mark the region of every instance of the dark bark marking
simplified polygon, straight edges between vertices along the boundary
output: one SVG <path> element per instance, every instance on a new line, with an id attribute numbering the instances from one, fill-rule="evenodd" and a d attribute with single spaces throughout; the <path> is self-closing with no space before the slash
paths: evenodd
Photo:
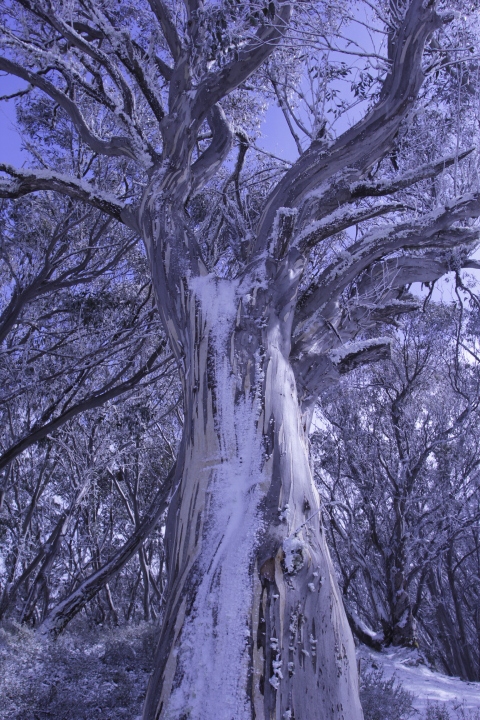
<path id="1" fill-rule="evenodd" d="M 275 558 L 270 558 L 265 561 L 260 569 L 260 576 L 262 581 L 262 585 L 265 587 L 267 581 L 272 583 L 275 582 Z"/>
<path id="2" fill-rule="evenodd" d="M 201 520 L 202 516 L 202 514 L 200 510 L 197 515 L 196 525 L 195 530 L 195 547 L 197 547 L 200 533 Z"/>
<path id="3" fill-rule="evenodd" d="M 217 389 L 216 370 L 215 353 L 212 336 L 212 333 L 210 332 L 208 340 L 206 371 L 206 387 L 211 393 L 211 404 L 215 428 L 219 433 L 219 426 L 217 414 Z M 207 404 L 205 403 L 205 408 Z"/>

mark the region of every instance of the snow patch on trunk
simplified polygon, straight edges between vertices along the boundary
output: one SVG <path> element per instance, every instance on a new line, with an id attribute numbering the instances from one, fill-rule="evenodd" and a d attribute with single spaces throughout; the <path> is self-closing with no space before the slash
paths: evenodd
<path id="1" fill-rule="evenodd" d="M 285 539 L 283 543 L 283 548 L 285 556 L 284 561 L 285 569 L 289 574 L 293 574 L 299 571 L 304 564 L 304 555 L 306 548 L 305 543 L 298 537 L 295 535 Z"/>

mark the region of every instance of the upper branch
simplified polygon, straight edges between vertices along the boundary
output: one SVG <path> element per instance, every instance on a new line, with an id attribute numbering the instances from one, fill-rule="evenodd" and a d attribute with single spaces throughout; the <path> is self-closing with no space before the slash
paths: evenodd
<path id="1" fill-rule="evenodd" d="M 379 217 L 388 213 L 401 211 L 405 208 L 402 203 L 380 203 L 372 206 L 356 208 L 346 207 L 341 207 L 320 220 L 309 224 L 300 234 L 296 240 L 296 245 L 300 251 L 305 251 L 310 249 L 323 240 L 350 227 L 364 221 Z"/>
<path id="2" fill-rule="evenodd" d="M 304 202 L 298 219 L 297 230 L 299 234 L 295 240 L 298 247 L 303 252 L 327 237 L 363 220 L 383 214 L 382 207 L 385 207 L 385 212 L 390 212 L 389 206 L 377 206 L 351 209 L 344 206 L 362 199 L 392 195 L 401 190 L 406 189 L 423 180 L 436 177 L 447 168 L 467 157 L 474 150 L 471 148 L 457 155 L 450 155 L 406 172 L 393 178 L 374 180 L 351 181 L 353 169 L 348 167 L 328 182 L 325 191 L 315 193 Z"/>
<path id="3" fill-rule="evenodd" d="M 148 0 L 150 6 L 156 17 L 159 22 L 173 58 L 177 61 L 180 56 L 182 51 L 182 45 L 176 29 L 169 12 L 162 0 Z"/>
<path id="4" fill-rule="evenodd" d="M 95 135 L 88 127 L 77 104 L 60 90 L 42 76 L 28 70 L 20 65 L 0 56 L 0 69 L 21 78 L 44 92 L 56 102 L 68 114 L 81 138 L 94 152 L 109 156 L 122 156 L 137 160 L 138 154 L 129 137 L 114 137 L 108 140 L 103 140 Z"/>
<path id="5" fill-rule="evenodd" d="M 473 265 L 467 256 L 478 244 L 480 228 L 452 226 L 459 222 L 480 216 L 480 194 L 461 197 L 442 210 L 428 214 L 416 222 L 380 228 L 366 236 L 330 265 L 317 280 L 316 284 L 299 299 L 294 323 L 293 344 L 290 360 L 294 369 L 300 398 L 307 405 L 317 397 L 323 384 L 337 378 L 342 369 L 335 354 L 331 356 L 330 350 L 343 345 L 349 353 L 351 348 L 346 344 L 362 330 L 373 327 L 378 323 L 390 322 L 400 314 L 417 309 L 421 304 L 419 299 L 405 293 L 405 286 L 413 282 L 433 282 L 450 270 Z M 400 254 L 406 248 L 423 252 L 416 256 Z M 351 291 L 343 295 L 350 285 Z"/>
<path id="6" fill-rule="evenodd" d="M 309 193 L 334 176 L 348 168 L 351 182 L 359 178 L 364 171 L 383 156 L 389 149 L 403 119 L 414 102 L 423 81 L 421 61 L 424 46 L 427 39 L 443 22 L 430 4 L 424 8 L 422 0 L 412 0 L 399 34 L 394 53 L 391 70 L 384 83 L 380 100 L 364 119 L 343 134 L 327 149 L 322 142 L 314 141 L 309 148 L 288 171 L 270 195 L 259 223 L 255 251 L 262 252 L 266 244 L 278 208 L 298 206 Z"/>
<path id="7" fill-rule="evenodd" d="M 125 117 L 131 116 L 135 103 L 131 89 L 126 79 L 111 60 L 108 54 L 97 47 L 75 30 L 75 24 L 66 22 L 53 8 L 50 2 L 48 11 L 43 4 L 37 0 L 15 0 L 48 26 L 52 28 L 72 46 L 85 56 L 90 58 L 106 70 L 121 96 Z M 41 48 L 28 41 L 19 44 L 26 50 L 36 56 Z M 99 12 L 95 13 L 95 6 L 89 10 L 98 16 Z"/>
<path id="8" fill-rule="evenodd" d="M 380 180 L 376 182 L 360 181 L 352 184 L 350 188 L 353 199 L 364 197 L 383 196 L 396 193 L 400 190 L 405 189 L 423 180 L 436 177 L 447 168 L 462 160 L 473 152 L 475 148 L 470 148 L 457 155 L 451 155 L 434 162 L 424 164 L 419 167 L 404 173 L 396 178 L 385 180 Z"/>
<path id="9" fill-rule="evenodd" d="M 227 156 L 231 148 L 233 139 L 233 133 L 222 109 L 220 105 L 216 104 L 212 109 L 208 115 L 207 120 L 213 135 L 211 143 L 208 147 L 196 161 L 192 166 L 192 194 L 198 191 L 216 172 Z"/>
<path id="10" fill-rule="evenodd" d="M 287 2 L 280 5 L 279 11 L 276 15 L 272 24 L 266 25 L 260 28 L 253 39 L 248 42 L 238 53 L 237 58 L 216 72 L 210 74 L 202 81 L 197 89 L 193 113 L 194 117 L 200 120 L 204 117 L 210 108 L 235 89 L 243 82 L 250 77 L 271 54 L 282 39 L 289 24 L 293 5 Z"/>
<path id="11" fill-rule="evenodd" d="M 373 263 L 394 252 L 406 249 L 418 249 L 436 247 L 441 248 L 454 248 L 464 244 L 471 244 L 477 241 L 480 230 L 476 228 L 452 227 L 455 223 L 480 216 L 480 194 L 464 195 L 442 209 L 428 214 L 411 223 L 403 223 L 396 226 L 383 226 L 370 233 L 352 245 L 344 256 L 335 260 L 322 274 L 318 280 L 316 288 L 300 306 L 297 316 L 297 324 L 307 322 L 321 308 L 325 308 L 327 304 L 334 303 L 347 286 Z"/>

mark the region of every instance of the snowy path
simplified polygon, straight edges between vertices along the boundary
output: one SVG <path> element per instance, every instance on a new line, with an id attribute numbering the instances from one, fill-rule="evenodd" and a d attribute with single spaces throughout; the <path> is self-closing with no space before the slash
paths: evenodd
<path id="1" fill-rule="evenodd" d="M 380 653 L 371 651 L 363 647 L 358 652 L 358 657 L 360 661 L 361 672 L 372 666 L 383 668 L 384 676 L 388 678 L 395 673 L 396 678 L 403 684 L 404 688 L 414 694 L 414 706 L 423 715 L 429 702 L 447 703 L 449 709 L 453 709 L 463 705 L 466 710 L 480 709 L 480 683 L 468 682 L 433 671 L 422 663 L 420 652 L 404 649 L 390 649 Z"/>

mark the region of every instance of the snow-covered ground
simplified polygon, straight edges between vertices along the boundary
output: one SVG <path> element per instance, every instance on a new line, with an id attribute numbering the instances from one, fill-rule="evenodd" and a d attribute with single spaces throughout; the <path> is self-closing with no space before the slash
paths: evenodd
<path id="1" fill-rule="evenodd" d="M 454 677 L 450 677 L 432 670 L 418 651 L 395 648 L 388 649 L 379 653 L 362 646 L 358 651 L 358 657 L 361 673 L 366 671 L 370 668 L 383 668 L 384 678 L 390 678 L 394 673 L 397 680 L 401 682 L 404 688 L 414 695 L 413 705 L 419 712 L 419 716 L 423 718 L 429 703 L 441 703 L 446 705 L 451 712 L 462 706 L 467 711 L 480 711 L 480 683 L 466 682 Z M 451 717 L 456 717 L 454 711 Z"/>

